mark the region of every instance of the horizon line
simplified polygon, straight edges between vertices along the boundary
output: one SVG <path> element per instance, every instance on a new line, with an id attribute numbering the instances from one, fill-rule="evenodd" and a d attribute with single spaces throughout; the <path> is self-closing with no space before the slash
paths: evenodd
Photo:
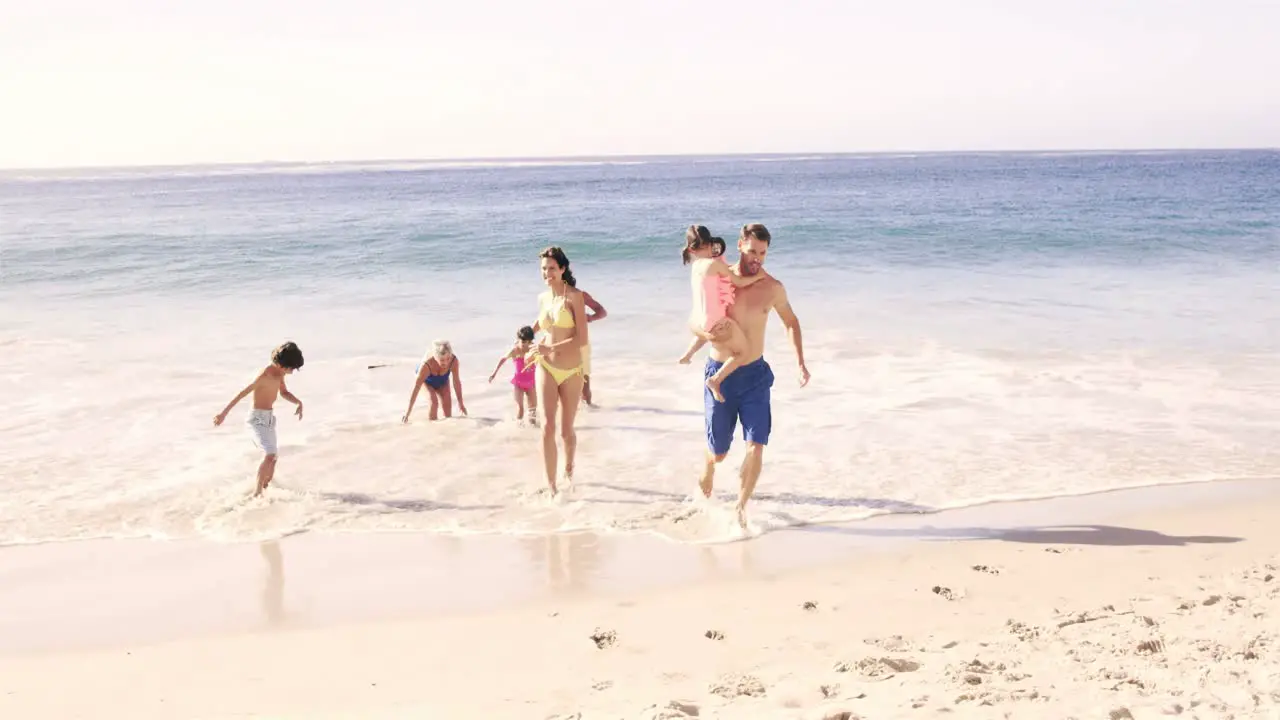
<path id="1" fill-rule="evenodd" d="M 118 170 L 161 170 L 187 168 L 228 168 L 397 164 L 580 162 L 610 162 L 650 160 L 816 157 L 866 157 L 900 155 L 1002 155 L 1025 154 L 1116 154 L 1280 151 L 1280 146 L 1219 146 L 1213 147 L 1081 148 L 1031 148 L 944 150 L 791 151 L 773 152 L 608 154 L 590 155 L 522 155 L 356 158 L 336 160 L 280 160 L 202 161 L 186 163 L 146 163 L 99 165 L 61 165 L 0 167 L 0 173 L 101 171 Z"/>

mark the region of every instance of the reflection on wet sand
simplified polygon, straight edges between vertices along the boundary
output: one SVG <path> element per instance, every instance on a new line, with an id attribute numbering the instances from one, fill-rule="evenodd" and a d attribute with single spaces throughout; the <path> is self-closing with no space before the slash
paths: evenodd
<path id="1" fill-rule="evenodd" d="M 284 573 L 282 555 L 279 542 L 274 540 L 265 542 L 260 545 L 260 551 L 268 566 L 268 572 L 262 595 L 262 605 L 269 625 L 276 626 L 282 624 L 284 620 L 283 598 L 284 586 Z"/>
<path id="2" fill-rule="evenodd" d="M 747 576 L 758 577 L 756 560 L 755 545 L 749 542 L 737 542 L 720 545 L 704 545 L 699 555 L 702 570 L 703 580 L 719 580 Z"/>
<path id="3" fill-rule="evenodd" d="M 587 533 L 555 534 L 539 537 L 530 537 L 525 540 L 525 545 L 535 566 L 546 573 L 548 583 L 555 593 L 580 593 L 588 589 L 602 559 L 599 536 Z"/>

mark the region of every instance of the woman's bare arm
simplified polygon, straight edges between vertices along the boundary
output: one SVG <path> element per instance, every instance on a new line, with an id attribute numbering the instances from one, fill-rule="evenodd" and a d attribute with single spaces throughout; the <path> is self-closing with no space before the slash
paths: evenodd
<path id="1" fill-rule="evenodd" d="M 408 407 L 402 418 L 402 422 L 407 423 L 420 390 L 429 371 L 429 367 L 430 359 L 423 362 L 416 377 L 409 401 Z"/>
<path id="2" fill-rule="evenodd" d="M 720 262 L 711 262 L 708 273 L 720 277 L 725 277 L 729 279 L 735 287 L 746 287 L 755 283 L 767 276 L 763 271 L 753 276 L 749 276 L 745 277 L 732 272 L 730 268 L 726 263 Z"/>

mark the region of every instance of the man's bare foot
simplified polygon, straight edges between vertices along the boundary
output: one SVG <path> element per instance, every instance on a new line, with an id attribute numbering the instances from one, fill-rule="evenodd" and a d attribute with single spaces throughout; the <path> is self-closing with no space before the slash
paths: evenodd
<path id="1" fill-rule="evenodd" d="M 725 400 L 720 391 L 720 386 L 721 382 L 712 378 L 711 378 L 706 381 L 706 386 L 711 392 L 716 401 L 723 403 Z"/>
<path id="2" fill-rule="evenodd" d="M 699 480 L 699 487 L 704 497 L 710 498 L 713 488 L 713 476 L 705 472 Z"/>

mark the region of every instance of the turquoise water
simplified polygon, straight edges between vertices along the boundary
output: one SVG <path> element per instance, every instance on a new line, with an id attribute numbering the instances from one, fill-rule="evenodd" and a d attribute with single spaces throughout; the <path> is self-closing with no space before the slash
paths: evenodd
<path id="1" fill-rule="evenodd" d="M 673 364 L 686 343 L 687 271 L 677 259 L 682 230 L 695 221 L 730 239 L 744 222 L 764 221 L 776 237 L 767 266 L 786 284 L 802 323 L 813 384 L 801 391 L 782 327 L 771 325 L 768 354 L 777 374 L 775 431 L 753 518 L 759 528 L 1155 483 L 1277 475 L 1280 338 L 1280 151 L 1233 152 L 658 158 L 573 162 L 301 165 L 0 173 L 0 345 L 5 351 L 0 542 L 119 536 L 250 538 L 307 530 L 493 532 L 605 531 L 654 532 L 682 541 L 715 540 L 728 532 L 723 508 L 698 509 L 685 502 L 702 447 L 700 372 Z M 593 380 L 601 407 L 583 415 L 579 489 L 567 505 L 549 505 L 532 494 L 539 485 L 536 435 L 509 423 L 508 367 L 492 386 L 483 381 L 518 326 L 531 321 L 539 285 L 537 251 L 550 243 L 565 247 L 581 285 L 607 306 L 611 317 L 592 326 Z M 256 460 L 237 421 L 215 431 L 208 422 L 285 338 L 300 343 L 308 364 L 292 385 L 308 404 L 304 422 L 282 417 L 279 490 L 263 501 L 242 503 Z M 399 425 L 416 361 L 435 337 L 449 337 L 460 355 L 470 420 Z M 731 496 L 734 466 L 724 468 L 723 499 Z"/>

